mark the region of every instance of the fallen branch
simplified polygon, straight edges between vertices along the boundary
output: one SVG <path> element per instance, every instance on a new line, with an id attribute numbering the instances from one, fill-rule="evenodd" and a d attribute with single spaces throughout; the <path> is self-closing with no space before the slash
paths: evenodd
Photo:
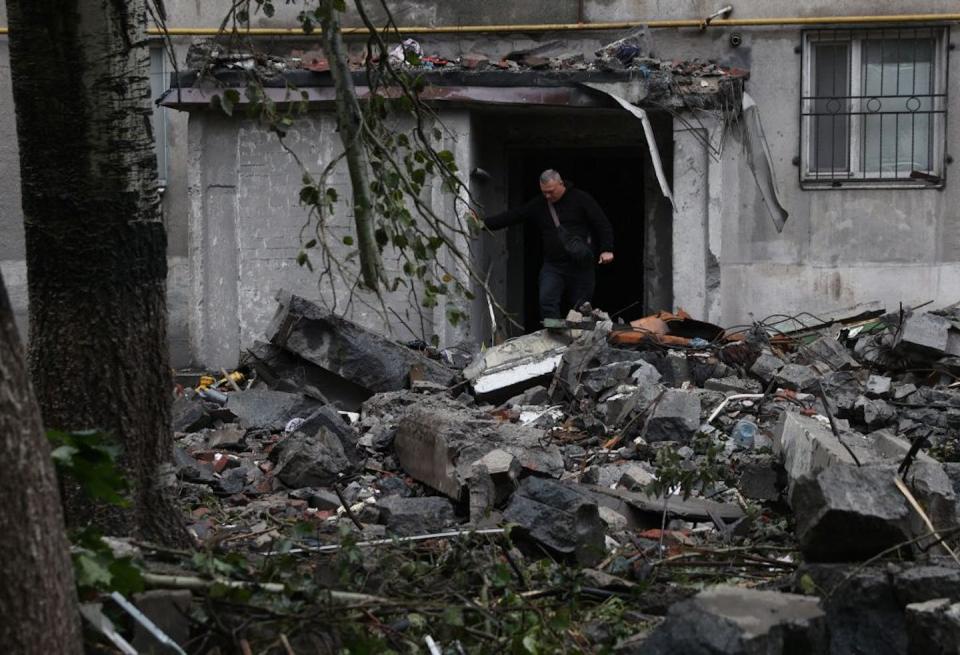
<path id="1" fill-rule="evenodd" d="M 142 577 L 146 586 L 154 588 L 167 588 L 186 589 L 206 593 L 215 585 L 219 585 L 232 589 L 243 589 L 264 591 L 270 593 L 284 593 L 286 589 L 285 585 L 277 583 L 263 583 L 233 580 L 222 578 L 208 579 L 192 576 L 182 576 L 158 574 L 144 572 Z M 323 593 L 328 595 L 331 602 L 338 605 L 350 605 L 391 604 L 395 602 L 382 597 L 366 594 L 333 590 L 327 590 Z"/>

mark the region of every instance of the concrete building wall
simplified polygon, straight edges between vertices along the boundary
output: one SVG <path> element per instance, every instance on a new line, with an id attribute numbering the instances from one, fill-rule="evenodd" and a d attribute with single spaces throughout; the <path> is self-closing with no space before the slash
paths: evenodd
<path id="1" fill-rule="evenodd" d="M 352 205 L 341 200 L 324 222 L 324 241 L 330 248 L 326 257 L 317 249 L 308 251 L 315 270 L 297 264 L 296 257 L 303 244 L 318 236 L 317 223 L 298 202 L 304 172 L 276 136 L 251 120 L 229 118 L 213 111 L 203 111 L 190 117 L 189 158 L 190 309 L 188 319 L 192 353 L 197 361 L 214 368 L 235 366 L 243 349 L 264 338 L 264 332 L 276 308 L 275 296 L 281 288 L 314 300 L 343 316 L 400 340 L 428 339 L 435 334 L 445 343 L 454 343 L 466 333 L 466 327 L 453 327 L 444 318 L 447 307 L 422 308 L 422 285 L 405 284 L 381 299 L 352 285 L 359 275 L 355 249 L 344 244 L 344 238 L 354 235 Z M 283 142 L 314 178 L 342 149 L 332 113 L 316 112 L 296 123 Z M 461 169 L 469 172 L 472 165 L 469 114 L 454 111 L 443 121 L 449 133 L 441 147 L 452 150 Z M 434 210 L 443 217 L 454 211 L 453 196 L 434 185 L 426 191 Z M 352 192 L 344 163 L 336 165 L 326 184 L 347 200 Z M 406 279 L 399 254 L 387 247 L 382 255 L 386 279 Z M 445 254 L 447 270 L 457 272 L 458 262 Z M 469 253 L 468 243 L 460 244 Z"/>
<path id="2" fill-rule="evenodd" d="M 710 156 L 685 122 L 675 122 L 673 175 L 678 198 L 673 220 L 672 268 L 659 296 L 726 325 L 775 312 L 817 311 L 879 298 L 890 307 L 933 299 L 940 304 L 954 301 L 960 274 L 960 191 L 951 166 L 944 190 L 801 190 L 793 160 L 799 151 L 800 29 L 796 27 L 712 27 L 702 32 L 696 29 L 653 29 L 653 54 L 664 59 L 710 58 L 752 70 L 747 89 L 760 107 L 781 192 L 790 217 L 782 233 L 776 232 L 760 201 L 752 174 L 744 166 L 739 135 L 729 132 L 720 161 Z M 216 328 L 199 320 L 197 290 L 219 282 L 199 280 L 197 263 L 202 256 L 218 257 L 197 241 L 197 204 L 234 217 L 235 241 L 242 235 L 262 236 L 245 222 L 257 219 L 226 187 L 210 186 L 209 198 L 190 167 L 204 157 L 192 142 L 207 126 L 188 126 L 188 114 L 168 111 L 168 182 L 163 202 L 169 237 L 170 273 L 168 281 L 172 354 L 175 365 L 187 364 L 200 347 L 200 330 Z M 676 2 L 672 0 L 535 0 L 505 3 L 403 1 L 390 3 L 399 25 L 520 24 L 692 18 L 706 16 L 724 3 L 703 0 Z M 0 34 L 0 265 L 21 326 L 26 326 L 26 285 L 14 116 L 11 97 L 6 36 Z M 844 0 L 751 0 L 734 3 L 733 18 L 957 12 L 956 0 Z M 513 49 L 560 40 L 586 53 L 620 35 L 616 32 L 524 33 L 420 36 L 426 51 L 453 57 L 470 51 L 499 56 Z M 276 259 L 294 246 L 273 240 L 274 261 L 236 270 L 238 294 L 238 303 L 259 303 L 271 293 L 251 286 L 263 275 L 290 275 L 293 288 L 309 286 L 301 271 Z M 217 27 L 230 0 L 165 0 L 170 27 Z M 469 114 L 454 119 L 465 142 L 455 150 L 464 163 L 485 158 L 492 147 L 480 138 Z M 238 164 L 234 184 L 250 171 L 251 191 L 268 183 L 276 193 L 295 184 L 277 174 L 267 182 L 252 180 L 253 160 L 244 160 L 242 142 L 256 140 L 252 130 L 242 128 L 243 139 L 235 143 Z M 957 116 L 960 67 L 955 50 L 950 51 L 949 115 Z M 296 10 L 279 2 L 275 18 L 254 17 L 256 27 L 293 26 Z M 238 334 L 253 335 L 262 319 L 237 306 Z M 281 207 L 277 238 L 292 231 L 294 210 Z M 473 180 L 470 188 L 493 206 L 504 197 Z M 947 152 L 956 155 L 960 124 L 948 120 Z M 289 39 L 267 39 L 263 45 L 287 52 L 293 45 Z M 706 135 L 719 140 L 719 127 L 695 115 Z M 176 37 L 177 60 L 182 64 L 191 37 Z M 730 33 L 742 34 L 742 46 L 731 47 Z M 0 27 L 6 26 L 5 8 L 0 3 Z M 952 41 L 958 41 L 958 27 L 952 27 Z M 504 273 L 495 283 L 507 286 Z"/>

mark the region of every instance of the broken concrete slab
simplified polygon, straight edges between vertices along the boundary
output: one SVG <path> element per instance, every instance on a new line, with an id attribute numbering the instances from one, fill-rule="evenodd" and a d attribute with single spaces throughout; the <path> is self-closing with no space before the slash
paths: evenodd
<path id="1" fill-rule="evenodd" d="M 515 456 L 501 449 L 495 449 L 471 464 L 470 471 L 467 481 L 469 489 L 469 505 L 472 523 L 477 524 L 492 509 L 502 505 L 516 489 L 522 469 L 520 462 Z"/>
<path id="2" fill-rule="evenodd" d="M 849 564 L 815 564 L 805 563 L 796 572 L 797 579 L 809 578 L 822 597 L 821 606 L 826 612 L 830 643 L 828 654 L 833 655 L 845 655 L 853 653 L 880 653 L 892 655 L 905 653 L 907 648 L 906 624 L 902 605 L 898 602 L 888 572 L 882 568 L 852 569 Z"/>
<path id="3" fill-rule="evenodd" d="M 330 485 L 344 475 L 356 470 L 360 460 L 351 431 L 329 407 L 324 407 L 308 417 L 298 430 L 277 444 L 271 452 L 271 460 L 275 461 L 274 475 L 289 487 L 294 488 Z M 338 421 L 343 427 L 337 426 Z"/>
<path id="4" fill-rule="evenodd" d="M 786 364 L 775 373 L 773 379 L 778 386 L 791 390 L 804 392 L 814 390 L 820 376 L 811 366 L 796 364 Z"/>
<path id="5" fill-rule="evenodd" d="M 448 386 L 454 381 L 453 371 L 415 351 L 322 308 L 302 297 L 282 291 L 277 296 L 279 307 L 267 331 L 270 342 L 291 352 L 371 392 L 393 391 L 408 388 L 411 370 L 419 371 L 420 379 Z"/>
<path id="6" fill-rule="evenodd" d="M 171 428 L 174 433 L 180 432 L 191 433 L 213 425 L 213 419 L 206 410 L 203 404 L 199 399 L 182 396 L 178 396 L 172 404 L 171 417 Z"/>
<path id="7" fill-rule="evenodd" d="M 841 433 L 841 440 L 834 435 L 829 426 L 813 418 L 800 415 L 794 412 L 783 412 L 774 430 L 773 437 L 773 451 L 786 470 L 788 482 L 788 499 L 796 482 L 801 478 L 812 477 L 824 470 L 835 465 L 855 465 L 854 454 L 861 463 L 877 461 L 878 457 L 870 450 L 864 438 L 858 434 L 848 433 Z"/>
<path id="8" fill-rule="evenodd" d="M 177 477 L 186 482 L 202 484 L 211 484 L 215 481 L 213 466 L 208 463 L 199 461 L 181 447 L 175 446 L 173 461 Z"/>
<path id="9" fill-rule="evenodd" d="M 607 390 L 627 381 L 630 376 L 633 367 L 631 362 L 617 362 L 585 370 L 582 375 L 580 381 L 583 386 L 593 397 L 597 397 Z"/>
<path id="10" fill-rule="evenodd" d="M 776 356 L 771 351 L 763 351 L 757 358 L 749 370 L 750 374 L 761 380 L 765 384 L 771 381 L 779 370 L 786 364 L 782 359 Z"/>
<path id="11" fill-rule="evenodd" d="M 453 505 L 447 498 L 437 497 L 416 497 L 406 498 L 398 496 L 390 496 L 379 500 L 380 516 L 389 533 L 399 536 L 409 536 L 439 532 L 456 524 L 456 519 Z"/>
<path id="12" fill-rule="evenodd" d="M 471 384 L 473 391 L 479 396 L 500 393 L 509 396 L 513 392 L 519 392 L 523 385 L 530 386 L 539 380 L 553 374 L 572 339 L 566 334 L 542 330 L 512 339 L 486 350 L 463 370 L 463 375 Z"/>
<path id="13" fill-rule="evenodd" d="M 868 429 L 875 430 L 891 424 L 897 417 L 896 409 L 887 402 L 879 398 L 870 398 L 866 396 L 859 396 L 855 402 L 853 410 L 854 417 L 866 425 Z"/>
<path id="14" fill-rule="evenodd" d="M 257 378 L 266 382 L 269 387 L 275 390 L 303 394 L 326 403 L 331 403 L 339 409 L 347 411 L 357 411 L 363 402 L 371 396 L 370 391 L 282 348 L 269 343 L 258 341 L 244 353 L 243 358 L 256 372 Z"/>
<path id="15" fill-rule="evenodd" d="M 207 446 L 212 449 L 229 449 L 227 450 L 239 449 L 243 447 L 246 430 L 235 425 L 226 425 L 222 427 L 211 431 L 206 436 Z"/>
<path id="16" fill-rule="evenodd" d="M 960 570 L 954 567 L 930 565 L 903 565 L 899 568 L 891 567 L 891 575 L 896 596 L 900 604 L 904 606 L 914 603 L 919 603 L 939 598 L 945 598 L 953 602 L 960 601 Z"/>
<path id="17" fill-rule="evenodd" d="M 684 352 L 673 350 L 668 350 L 665 357 L 660 360 L 660 364 L 658 368 L 662 375 L 664 384 L 673 387 L 680 387 L 686 382 L 691 382 L 693 378 L 691 372 L 689 363 L 686 355 Z"/>
<path id="18" fill-rule="evenodd" d="M 611 488 L 594 485 L 581 485 L 581 489 L 592 496 L 598 502 L 628 517 L 631 527 L 643 529 L 660 526 L 665 508 L 669 518 L 677 518 L 691 522 L 706 522 L 718 519 L 726 523 L 733 523 L 745 517 L 742 509 L 735 505 L 722 503 L 694 497 L 684 499 L 679 495 L 670 496 L 665 503 L 664 498 L 649 493 L 632 491 L 622 488 Z"/>
<path id="19" fill-rule="evenodd" d="M 909 648 L 908 655 L 954 655 L 960 651 L 960 603 L 952 603 L 947 597 L 908 605 L 905 610 Z"/>
<path id="20" fill-rule="evenodd" d="M 572 557 L 582 565 L 591 566 L 603 559 L 605 552 L 605 527 L 600 518 L 597 503 L 589 497 L 578 492 L 575 488 L 555 481 L 537 477 L 529 477 L 522 482 L 504 512 L 504 519 L 517 526 L 511 534 L 521 539 L 531 539 L 555 554 Z"/>
<path id="21" fill-rule="evenodd" d="M 662 374 L 655 366 L 644 360 L 636 360 L 632 363 L 635 368 L 630 375 L 630 379 L 633 384 L 640 387 L 657 385 L 662 380 Z"/>
<path id="22" fill-rule="evenodd" d="M 455 500 L 461 500 L 473 463 L 494 450 L 501 449 L 514 456 L 526 471 L 558 478 L 564 469 L 562 455 L 556 446 L 542 444 L 543 432 L 532 427 L 500 422 L 481 412 L 465 409 L 415 408 L 401 419 L 394 442 L 395 451 L 402 467 L 411 476 Z"/>
<path id="23" fill-rule="evenodd" d="M 831 336 L 822 336 L 802 349 L 803 356 L 809 364 L 818 361 L 825 363 L 835 371 L 845 371 L 861 367 L 860 365 L 843 344 Z"/>
<path id="24" fill-rule="evenodd" d="M 948 348 L 949 340 L 949 333 L 953 324 L 949 319 L 929 313 L 924 312 L 907 315 L 896 334 L 893 345 L 895 349 L 923 356 L 939 357 L 945 354 Z"/>
<path id="25" fill-rule="evenodd" d="M 551 397 L 557 400 L 564 394 L 575 396 L 582 373 L 586 370 L 602 363 L 600 358 L 610 350 L 607 343 L 607 337 L 609 333 L 609 324 L 601 323 L 594 330 L 582 333 L 570 344 L 562 354 L 549 390 Z"/>
<path id="26" fill-rule="evenodd" d="M 888 398 L 891 392 L 892 380 L 890 377 L 878 375 L 870 375 L 865 385 L 865 395 L 869 398 Z"/>
<path id="27" fill-rule="evenodd" d="M 705 381 L 704 388 L 708 390 L 734 394 L 750 394 L 763 393 L 762 385 L 755 380 L 733 376 L 728 376 L 721 378 L 711 378 Z"/>
<path id="28" fill-rule="evenodd" d="M 815 597 L 728 586 L 719 586 L 702 591 L 693 598 L 671 606 L 665 621 L 653 631 L 643 644 L 642 652 L 657 655 L 786 655 L 796 653 L 825 653 L 828 649 L 827 617 Z"/>
<path id="29" fill-rule="evenodd" d="M 685 443 L 692 439 L 700 425 L 700 417 L 701 407 L 700 398 L 695 394 L 676 389 L 667 389 L 658 401 L 648 422 L 645 438 L 647 442 L 674 441 Z"/>
<path id="30" fill-rule="evenodd" d="M 770 461 L 756 461 L 746 463 L 741 469 L 737 487 L 744 497 L 752 500 L 767 501 L 774 501 L 778 500 L 785 486 L 786 480 L 781 467 Z"/>
<path id="31" fill-rule="evenodd" d="M 321 402 L 300 394 L 275 391 L 265 387 L 259 387 L 248 390 L 230 393 L 226 407 L 235 417 L 242 428 L 264 428 L 276 430 L 282 430 L 290 419 L 305 416 L 321 406 Z"/>
<path id="32" fill-rule="evenodd" d="M 909 541 L 914 535 L 911 528 L 911 511 L 906 500 L 893 483 L 897 467 L 874 465 L 860 467 L 837 465 L 822 471 L 814 477 L 804 477 L 796 481 L 789 499 L 797 520 L 797 536 L 805 556 L 811 561 L 850 561 L 866 559 L 898 544 Z"/>

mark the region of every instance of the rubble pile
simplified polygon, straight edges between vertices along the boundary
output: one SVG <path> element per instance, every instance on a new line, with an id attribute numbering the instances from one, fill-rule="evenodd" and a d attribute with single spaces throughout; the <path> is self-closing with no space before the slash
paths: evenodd
<path id="1" fill-rule="evenodd" d="M 255 552 L 270 550 L 289 520 L 314 526 L 302 546 L 321 549 L 337 543 L 346 528 L 362 539 L 431 538 L 508 527 L 519 558 L 556 558 L 604 577 L 603 588 L 655 583 L 679 591 L 666 575 L 672 566 L 690 566 L 707 580 L 735 582 L 740 586 L 714 587 L 675 605 L 694 591 L 667 594 L 645 608 L 665 617 L 654 631 L 620 642 L 619 652 L 741 653 L 845 652 L 855 626 L 856 585 L 879 585 L 891 616 L 884 628 L 896 632 L 878 652 L 922 652 L 936 633 L 957 642 L 960 562 L 949 544 L 959 528 L 955 487 L 960 483 L 956 430 L 960 417 L 960 310 L 861 315 L 807 326 L 757 324 L 739 331 L 724 330 L 678 312 L 615 325 L 603 312 L 586 309 L 540 331 L 486 349 L 471 358 L 425 353 L 388 340 L 296 296 L 283 293 L 266 341 L 251 349 L 244 387 L 226 382 L 188 392 L 175 403 L 176 462 L 182 497 L 192 506 L 192 532 L 207 544 L 227 540 Z M 899 571 L 857 564 L 890 555 L 901 559 Z"/>

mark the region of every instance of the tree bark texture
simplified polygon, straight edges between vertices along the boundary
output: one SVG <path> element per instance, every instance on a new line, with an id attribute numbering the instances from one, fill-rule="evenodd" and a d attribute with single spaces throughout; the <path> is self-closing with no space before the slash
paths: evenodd
<path id="1" fill-rule="evenodd" d="M 3 583 L 0 587 L 0 641 L 5 652 L 28 655 L 54 653 L 82 653 L 82 645 L 73 576 L 57 486 L 48 444 L 42 429 L 39 410 L 30 388 L 26 364 L 3 281 L 0 275 L 0 460 L 3 464 L 3 473 L 0 477 L 0 558 L 3 562 Z"/>
<path id="2" fill-rule="evenodd" d="M 72 526 L 93 521 L 108 533 L 137 536 L 171 544 L 187 543 L 182 518 L 164 484 L 161 465 L 172 457 L 172 437 L 169 426 L 171 387 L 166 334 L 166 239 L 159 202 L 151 120 L 146 0 L 7 0 L 10 30 L 10 55 L 20 154 L 28 278 L 30 333 L 29 358 L 31 376 L 46 427 L 64 430 L 100 429 L 114 435 L 123 445 L 122 466 L 132 486 L 133 506 L 130 510 L 89 506 L 67 493 L 67 517 Z"/>
<path id="3" fill-rule="evenodd" d="M 345 150 L 345 156 L 351 181 L 354 217 L 362 278 L 365 285 L 373 291 L 379 286 L 380 268 L 379 250 L 374 237 L 373 208 L 369 178 L 369 166 L 361 133 L 362 117 L 348 63 L 347 53 L 342 38 L 339 11 L 332 6 L 331 0 L 322 0 L 326 12 L 321 24 L 323 46 L 329 62 L 336 92 L 335 104 L 341 141 Z"/>

